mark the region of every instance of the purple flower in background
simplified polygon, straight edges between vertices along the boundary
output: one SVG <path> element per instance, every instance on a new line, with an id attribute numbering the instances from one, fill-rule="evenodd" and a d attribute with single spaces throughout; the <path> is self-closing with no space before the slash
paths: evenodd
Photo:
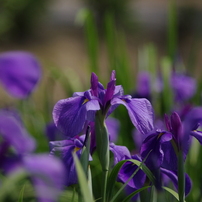
<path id="1" fill-rule="evenodd" d="M 139 98 L 145 98 L 150 99 L 151 93 L 151 85 L 150 76 L 148 72 L 141 72 L 139 73 L 138 74 L 137 80 L 136 95 L 135 93 L 134 97 Z"/>
<path id="2" fill-rule="evenodd" d="M 18 175 L 19 171 L 25 171 L 34 186 L 38 200 L 42 202 L 46 201 L 49 202 L 57 201 L 57 198 L 65 183 L 64 181 L 65 177 L 65 169 L 61 161 L 55 157 L 51 158 L 48 154 L 38 155 L 31 154 L 35 148 L 35 142 L 33 138 L 27 133 L 20 120 L 18 115 L 15 112 L 3 110 L 0 110 L 0 168 L 5 175 Z"/>
<path id="3" fill-rule="evenodd" d="M 30 155 L 26 156 L 22 159 L 23 167 L 26 171 L 30 177 L 35 189 L 37 197 L 40 202 L 49 202 L 58 201 L 58 197 L 62 189 L 64 188 L 66 175 L 65 174 L 65 169 L 62 163 L 58 158 L 50 156 L 47 154 L 40 154 L 36 155 Z"/>
<path id="4" fill-rule="evenodd" d="M 0 81 L 8 93 L 13 96 L 20 99 L 26 98 L 33 91 L 41 76 L 41 68 L 39 63 L 35 57 L 31 54 L 27 52 L 19 51 L 13 51 L 9 52 L 5 52 L 0 54 Z"/>
<path id="5" fill-rule="evenodd" d="M 123 90 L 121 86 L 116 86 L 115 71 L 112 71 L 111 77 L 106 89 L 104 89 L 103 85 L 98 82 L 98 77 L 92 72 L 91 79 L 91 86 L 90 90 L 83 92 L 74 93 L 73 97 L 72 97 L 58 101 L 54 107 L 53 112 L 53 118 L 56 125 L 65 135 L 69 137 L 73 137 L 77 135 L 82 132 L 82 131 L 88 123 L 95 120 L 95 112 L 101 110 L 103 115 L 105 115 L 105 118 L 114 111 L 117 106 L 121 104 L 127 108 L 130 118 L 132 122 L 139 131 L 144 134 L 153 129 L 153 109 L 150 103 L 147 99 L 134 99 L 129 95 L 123 95 Z"/>
<path id="6" fill-rule="evenodd" d="M 118 138 L 119 128 L 120 130 L 120 124 L 118 120 L 114 118 L 110 117 L 109 116 L 106 120 L 106 125 L 108 130 L 109 136 L 111 142 L 116 142 Z"/>
<path id="7" fill-rule="evenodd" d="M 185 75 L 181 74 L 173 74 L 171 78 L 171 84 L 174 91 L 176 100 L 181 101 L 185 101 L 189 99 L 195 94 L 196 90 L 196 81 L 195 79 Z"/>
<path id="8" fill-rule="evenodd" d="M 33 138 L 29 135 L 22 125 L 22 123 L 18 116 L 15 112 L 12 111 L 0 110 L 0 136 L 1 136 L 3 140 L 1 143 L 1 147 L 3 147 L 3 145 L 7 145 L 7 147 L 8 147 L 12 146 L 17 154 L 23 154 L 32 152 L 35 148 L 35 142 Z M 2 154 L 4 153 L 0 153 L 0 156 L 4 155 Z"/>

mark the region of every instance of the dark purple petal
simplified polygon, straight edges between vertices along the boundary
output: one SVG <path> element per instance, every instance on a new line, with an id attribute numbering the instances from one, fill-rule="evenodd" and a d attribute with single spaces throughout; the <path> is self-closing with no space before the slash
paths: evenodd
<path id="1" fill-rule="evenodd" d="M 177 190 L 178 188 L 178 181 L 177 172 L 169 170 L 162 168 L 161 169 L 162 174 L 163 174 L 169 177 L 170 179 L 173 183 Z M 192 185 L 192 183 L 188 175 L 185 173 L 185 195 L 187 196 L 189 193 L 191 189 Z"/>
<path id="2" fill-rule="evenodd" d="M 35 142 L 34 140 L 27 132 L 23 127 L 21 122 L 14 117 L 13 114 L 6 111 L 1 110 L 0 113 L 0 134 L 3 138 L 6 141 L 12 146 L 13 146 L 18 154 L 23 154 L 28 152 L 32 152 L 35 148 Z"/>
<path id="3" fill-rule="evenodd" d="M 32 155 L 24 157 L 23 161 L 24 165 L 24 167 L 30 176 L 34 184 L 34 187 L 36 191 L 37 198 L 41 201 L 57 201 L 59 195 L 64 186 L 66 177 L 65 173 L 65 169 L 61 161 L 55 157 L 46 155 L 45 154 L 43 155 Z"/>
<path id="4" fill-rule="evenodd" d="M 61 140 L 67 138 L 63 135 L 65 134 L 60 133 L 62 132 L 58 130 L 58 129 L 52 121 L 51 123 L 47 124 L 45 133 L 46 133 L 48 140 L 51 141 Z"/>
<path id="5" fill-rule="evenodd" d="M 114 118 L 110 117 L 108 117 L 105 122 L 106 122 L 106 124 L 108 131 L 110 139 L 110 141 L 115 142 L 117 141 L 119 131 L 120 127 L 120 124 L 118 120 Z"/>
<path id="6" fill-rule="evenodd" d="M 118 181 L 124 183 L 128 180 L 131 176 L 138 168 L 138 166 L 131 162 L 126 162 L 121 168 L 118 174 Z M 128 186 L 129 186 L 135 189 L 139 189 L 139 188 L 143 187 L 144 183 L 145 183 L 146 177 L 145 173 L 140 169 L 138 171 L 133 178 L 129 181 Z M 137 159 L 134 155 L 133 159 L 138 160 L 140 159 L 138 157 Z"/>
<path id="7" fill-rule="evenodd" d="M 176 154 L 172 145 L 171 142 L 166 142 L 162 145 L 161 149 L 163 150 L 164 155 L 163 164 L 162 162 L 162 167 L 170 170 L 177 170 L 177 162 L 178 162 Z"/>
<path id="8" fill-rule="evenodd" d="M 160 167 L 163 161 L 164 155 L 161 145 L 166 142 L 170 141 L 172 138 L 172 134 L 167 132 L 156 132 L 149 135 L 148 136 L 143 142 L 140 152 L 142 159 L 146 159 L 145 163 L 149 168 L 154 170 L 155 169 Z M 154 163 L 155 161 L 155 165 Z"/>
<path id="9" fill-rule="evenodd" d="M 17 51 L 13 51 L 11 52 L 7 52 L 0 54 L 0 80 L 5 89 L 13 96 L 21 99 L 26 97 L 32 92 L 35 87 L 41 76 L 41 68 L 39 63 L 35 57 L 31 54 L 27 52 Z"/>
<path id="10" fill-rule="evenodd" d="M 192 136 L 196 138 L 200 143 L 201 145 L 202 143 L 202 132 L 200 131 L 193 131 L 189 134 Z"/>
<path id="11" fill-rule="evenodd" d="M 119 161 L 127 159 L 131 157 L 129 150 L 126 148 L 128 147 L 116 145 L 114 143 L 110 143 L 110 150 L 114 155 L 114 165 L 118 163 Z"/>
<path id="12" fill-rule="evenodd" d="M 131 194 L 138 189 L 135 189 L 129 186 L 127 186 L 125 187 L 125 191 L 127 195 L 127 196 Z M 130 201 L 131 201 L 134 202 L 132 201 L 137 202 L 137 200 L 139 196 L 139 194 L 136 194 L 136 195 L 132 197 Z"/>
<path id="13" fill-rule="evenodd" d="M 66 99 L 65 99 L 58 101 L 54 107 L 53 112 L 53 119 L 56 125 L 62 133 L 69 137 L 73 137 L 78 134 L 83 130 L 85 125 L 85 121 L 87 120 L 87 111 L 91 110 L 94 111 L 101 109 L 97 100 L 88 100 L 84 97 L 78 97 L 80 96 L 77 97 L 73 97 Z"/>
<path id="14" fill-rule="evenodd" d="M 171 127 L 172 127 L 171 131 L 173 135 L 173 137 L 174 137 L 177 144 L 180 145 L 183 140 L 182 134 L 183 135 L 182 129 L 182 125 L 181 120 L 179 116 L 175 111 L 174 114 L 173 112 L 170 119 L 171 121 Z"/>
<path id="15" fill-rule="evenodd" d="M 104 104 L 103 102 L 104 106 L 108 103 L 107 102 L 111 101 L 112 98 L 114 94 L 115 86 L 116 82 L 117 81 L 113 80 L 108 83 L 104 99 Z"/>
<path id="16" fill-rule="evenodd" d="M 186 116 L 184 121 L 183 124 L 184 131 L 183 142 L 183 148 L 186 148 L 188 143 L 186 142 L 190 139 L 190 135 L 194 136 L 195 138 L 195 136 L 199 138 L 198 140 L 200 141 L 200 134 L 196 134 L 192 133 L 192 131 L 196 132 L 196 130 L 202 123 L 202 107 L 196 107 L 192 109 L 191 109 Z"/>
<path id="17" fill-rule="evenodd" d="M 146 134 L 154 129 L 153 122 L 154 118 L 154 114 L 152 106 L 150 102 L 146 99 L 130 99 L 122 97 L 118 98 L 113 98 L 111 102 L 111 105 L 123 104 L 127 109 L 131 120 L 133 124 L 142 134 Z"/>
<path id="18" fill-rule="evenodd" d="M 94 73 L 92 73 L 91 76 L 91 91 L 93 96 L 98 96 L 98 78 L 96 74 Z"/>
<path id="19" fill-rule="evenodd" d="M 165 114 L 164 119 L 166 127 L 168 131 L 171 131 L 172 129 L 170 120 L 167 114 Z"/>

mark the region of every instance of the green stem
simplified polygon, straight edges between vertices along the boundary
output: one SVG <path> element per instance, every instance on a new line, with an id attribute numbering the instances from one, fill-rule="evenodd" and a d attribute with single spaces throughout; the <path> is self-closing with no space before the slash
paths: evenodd
<path id="1" fill-rule="evenodd" d="M 179 151 L 178 156 L 178 190 L 179 198 L 179 202 L 184 202 L 185 196 L 185 180 L 184 167 L 183 152 L 181 151 Z"/>
<path id="2" fill-rule="evenodd" d="M 106 193 L 107 181 L 109 166 L 109 138 L 108 133 L 104 120 L 104 115 L 100 112 L 102 111 L 98 111 L 96 115 L 95 123 L 96 139 L 96 144 L 98 155 L 102 169 L 103 180 L 101 192 L 102 202 L 106 202 Z"/>

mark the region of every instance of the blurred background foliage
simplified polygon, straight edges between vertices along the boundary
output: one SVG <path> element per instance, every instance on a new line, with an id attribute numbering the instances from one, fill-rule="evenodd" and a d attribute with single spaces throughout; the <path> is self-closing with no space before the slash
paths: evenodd
<path id="1" fill-rule="evenodd" d="M 134 94 L 136 89 L 137 77 L 138 72 L 145 71 L 150 72 L 153 83 L 157 80 L 157 76 L 160 71 L 166 83 L 173 69 L 190 75 L 196 78 L 198 82 L 198 89 L 196 94 L 190 102 L 201 106 L 201 97 L 202 83 L 201 79 L 202 53 L 202 2 L 195 0 L 184 1 L 136 0 L 104 0 L 100 1 L 92 0 L 59 0 L 55 1 L 39 0 L 0 0 L 0 51 L 15 50 L 23 50 L 30 51 L 36 55 L 41 62 L 43 69 L 43 74 L 40 84 L 34 93 L 29 99 L 22 101 L 15 100 L 7 95 L 1 88 L 0 93 L 0 107 L 17 107 L 29 132 L 37 139 L 38 145 L 37 152 L 48 152 L 48 142 L 45 133 L 46 124 L 52 120 L 52 109 L 55 103 L 60 99 L 71 96 L 74 91 L 83 91 L 89 88 L 90 72 L 96 72 L 100 80 L 105 85 L 109 78 L 111 70 L 115 69 L 117 74 L 117 84 L 123 85 L 126 94 Z M 187 170 L 194 183 L 192 192 L 187 201 L 199 201 L 201 197 L 202 182 L 197 174 L 201 171 L 202 161 L 192 157 L 199 156 L 202 152 L 200 148 L 196 151 L 198 143 L 194 142 L 195 147 L 191 151 L 187 161 Z M 120 120 L 121 126 L 118 143 L 127 146 L 130 150 L 134 150 L 135 146 L 132 135 L 133 127 L 129 120 L 127 112 L 123 107 L 119 107 L 114 116 Z M 158 94 L 153 91 L 153 104 L 157 118 L 161 117 L 165 112 L 169 113 L 172 107 L 172 95 L 169 84 L 165 83 L 167 90 L 163 94 Z"/>

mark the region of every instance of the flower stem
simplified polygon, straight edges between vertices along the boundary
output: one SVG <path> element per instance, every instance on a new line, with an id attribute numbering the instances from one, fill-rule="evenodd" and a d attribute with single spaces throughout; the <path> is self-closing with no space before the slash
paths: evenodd
<path id="1" fill-rule="evenodd" d="M 109 138 L 107 129 L 104 121 L 104 117 L 100 111 L 98 111 L 96 115 L 95 123 L 96 139 L 96 144 L 98 155 L 102 169 L 102 173 L 103 177 L 101 197 L 102 197 L 102 202 L 106 202 L 106 193 L 107 181 L 109 166 Z"/>
<path id="2" fill-rule="evenodd" d="M 184 167 L 183 152 L 181 151 L 179 151 L 178 156 L 178 190 L 179 198 L 179 202 L 184 202 L 185 196 L 185 180 Z"/>

